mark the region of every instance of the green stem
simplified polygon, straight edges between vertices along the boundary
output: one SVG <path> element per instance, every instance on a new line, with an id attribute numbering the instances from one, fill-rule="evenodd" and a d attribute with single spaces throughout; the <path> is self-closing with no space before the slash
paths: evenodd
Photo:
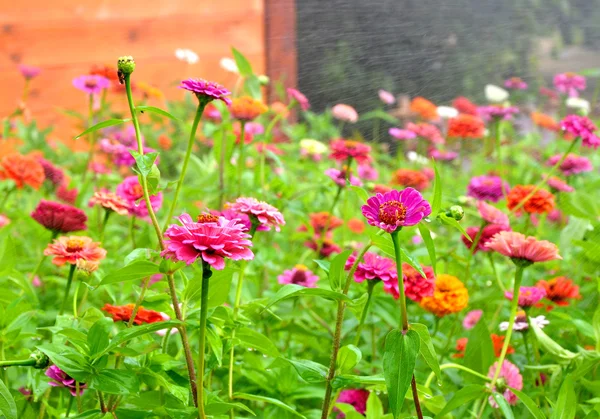
<path id="1" fill-rule="evenodd" d="M 36 364 L 36 360 L 32 358 L 27 358 L 29 359 L 19 360 L 8 360 L 0 361 L 0 368 L 3 368 L 15 366 L 33 366 Z"/>
<path id="2" fill-rule="evenodd" d="M 212 271 L 210 265 L 203 261 L 202 283 L 200 315 L 199 336 L 199 349 L 198 372 L 197 394 L 198 404 L 198 410 L 200 419 L 205 419 L 206 415 L 204 409 L 204 371 L 205 363 L 206 341 L 206 330 L 208 310 L 208 304 L 209 280 L 212 275 Z"/>
<path id="3" fill-rule="evenodd" d="M 136 246 L 135 233 L 135 223 L 136 217 L 132 215 L 130 220 L 129 227 L 129 235 L 131 240 L 132 246 L 134 249 L 138 246 Z"/>
<path id="4" fill-rule="evenodd" d="M 356 347 L 360 342 L 361 336 L 364 325 L 368 312 L 372 298 L 372 295 L 374 288 L 377 284 L 378 280 L 367 280 L 367 293 L 368 297 L 362 312 L 359 324 L 357 328 L 356 333 L 354 344 Z"/>
<path id="5" fill-rule="evenodd" d="M 458 369 L 466 372 L 472 375 L 482 379 L 486 381 L 490 381 L 490 378 L 462 365 L 453 363 L 448 363 L 440 366 L 440 370 L 451 369 Z M 426 381 L 424 386 L 428 388 L 430 387 L 431 383 L 435 377 L 435 372 L 431 372 Z"/>
<path id="6" fill-rule="evenodd" d="M 172 219 L 184 180 L 195 140 L 196 132 L 201 118 L 208 101 L 204 99 L 205 100 L 199 100 L 199 102 L 193 122 L 182 167 L 179 179 L 176 187 L 175 194 L 172 200 L 170 208 L 162 231 L 164 233 Z"/>
<path id="7" fill-rule="evenodd" d="M 78 317 L 78 313 L 77 302 L 80 289 L 81 285 L 82 282 L 80 280 L 77 285 L 77 287 L 73 297 L 73 310 L 74 318 L 77 319 Z"/>
<path id="8" fill-rule="evenodd" d="M 499 121 L 495 121 L 494 128 L 495 139 L 496 157 L 496 163 L 498 166 L 499 172 L 501 177 L 503 174 L 503 168 L 501 154 L 501 122 Z"/>
<path id="9" fill-rule="evenodd" d="M 99 232 L 99 238 L 101 243 L 103 242 L 104 238 L 104 234 L 108 220 L 112 212 L 112 211 L 105 209 L 105 213 L 102 224 L 101 223 L 101 228 Z"/>
<path id="10" fill-rule="evenodd" d="M 72 282 L 76 266 L 75 264 L 71 264 L 68 276 L 67 283 L 65 291 L 65 295 L 62 304 L 61 308 L 59 312 L 59 316 L 63 314 L 66 308 L 69 295 Z"/>
<path id="11" fill-rule="evenodd" d="M 239 146 L 238 167 L 238 171 L 237 175 L 238 181 L 238 185 L 237 192 L 238 196 L 241 195 L 242 185 L 242 179 L 246 161 L 245 152 L 245 121 L 241 120 L 240 123 L 240 139 Z"/>
<path id="12" fill-rule="evenodd" d="M 221 143 L 219 161 L 219 191 L 218 208 L 222 210 L 224 198 L 225 192 L 225 159 L 227 142 L 227 138 L 225 129 L 221 126 Z"/>
<path id="13" fill-rule="evenodd" d="M 499 287 L 502 291 L 504 294 L 506 290 L 506 289 L 501 279 L 498 274 L 493 257 L 493 252 L 488 252 L 488 256 L 494 275 Z"/>
<path id="14" fill-rule="evenodd" d="M 329 211 L 329 217 L 320 235 L 319 242 L 317 243 L 316 256 L 318 258 L 320 257 L 320 253 L 324 245 L 327 233 L 329 229 L 330 223 L 333 216 L 333 213 L 344 189 L 342 186 L 339 186 Z"/>
<path id="15" fill-rule="evenodd" d="M 12 188 L 4 194 L 4 198 L 3 196 L 1 203 L 0 201 L 0 211 L 2 211 L 8 200 L 8 199 L 13 191 L 16 189 Z"/>
<path id="16" fill-rule="evenodd" d="M 142 302 L 145 296 L 146 291 L 151 277 L 149 276 L 145 278 L 144 278 L 141 290 L 139 295 L 137 299 L 131 314 L 127 327 L 132 327 Z M 167 334 L 169 333 L 168 331 Z"/>

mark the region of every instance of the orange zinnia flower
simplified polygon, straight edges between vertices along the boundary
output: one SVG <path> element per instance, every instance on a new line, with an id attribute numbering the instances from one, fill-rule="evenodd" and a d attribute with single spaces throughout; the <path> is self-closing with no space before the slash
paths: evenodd
<path id="1" fill-rule="evenodd" d="M 451 356 L 454 358 L 464 358 L 466 347 L 468 343 L 468 338 L 465 337 L 457 339 L 455 348 L 457 352 Z"/>
<path id="2" fill-rule="evenodd" d="M 229 109 L 231 113 L 234 118 L 243 121 L 251 121 L 253 120 L 268 110 L 267 106 L 260 101 L 248 96 L 245 96 L 233 99 Z"/>
<path id="3" fill-rule="evenodd" d="M 436 279 L 434 292 L 433 296 L 425 297 L 420 302 L 421 307 L 439 317 L 443 317 L 447 315 L 461 311 L 467 306 L 469 297 L 468 291 L 462 282 L 457 278 L 453 276 L 445 274 L 439 274 Z"/>
<path id="4" fill-rule="evenodd" d="M 574 284 L 572 280 L 563 276 L 558 276 L 547 281 L 545 280 L 540 280 L 535 286 L 543 288 L 546 290 L 546 298 L 560 306 L 568 306 L 569 304 L 568 299 L 577 299 L 581 298 L 579 291 L 579 286 Z"/>
<path id="5" fill-rule="evenodd" d="M 529 198 L 527 200 L 521 207 L 524 211 L 531 214 L 536 213 L 540 214 L 544 213 L 548 213 L 554 209 L 555 205 L 554 196 L 549 192 L 540 188 Z M 507 205 L 510 211 L 511 210 L 516 207 L 534 190 L 535 186 L 533 185 L 517 185 L 513 188 L 512 188 L 507 196 Z"/>
<path id="6" fill-rule="evenodd" d="M 281 117 L 285 119 L 289 116 L 290 112 L 288 108 L 284 103 L 277 101 L 273 102 L 270 106 L 272 112 L 276 114 L 281 115 Z"/>
<path id="7" fill-rule="evenodd" d="M 93 242 L 91 238 L 84 236 L 61 236 L 49 244 L 44 251 L 44 256 L 54 256 L 52 262 L 59 267 L 67 263 L 72 264 L 76 264 L 78 260 L 82 259 L 94 263 L 98 263 L 106 257 L 106 250 L 100 247 L 100 242 Z"/>
<path id="8" fill-rule="evenodd" d="M 128 322 L 133 314 L 134 304 L 130 304 L 123 306 L 114 306 L 107 303 L 102 309 L 104 311 L 110 314 L 114 321 L 123 321 Z M 134 322 L 137 326 L 146 323 L 152 323 L 165 321 L 165 319 L 161 313 L 154 311 L 145 309 L 140 306 L 136 315 Z"/>
<path id="9" fill-rule="evenodd" d="M 410 108 L 411 112 L 417 114 L 422 118 L 426 120 L 435 120 L 439 118 L 437 112 L 437 106 L 430 101 L 422 97 L 416 97 L 411 101 Z"/>
<path id="10" fill-rule="evenodd" d="M 559 131 L 560 127 L 559 123 L 555 121 L 552 117 L 546 114 L 539 112 L 533 111 L 530 116 L 533 122 L 536 126 L 552 131 Z"/>
<path id="11" fill-rule="evenodd" d="M 505 336 L 498 335 L 494 334 L 491 334 L 491 337 L 493 345 L 495 356 L 495 357 L 499 357 L 501 353 L 503 345 L 504 345 Z M 507 350 L 507 354 L 511 354 L 515 352 L 514 348 L 510 345 L 509 345 Z"/>
<path id="12" fill-rule="evenodd" d="M 352 218 L 348 220 L 347 224 L 350 231 L 354 233 L 359 234 L 363 233 L 365 229 L 365 225 L 363 221 L 359 219 L 355 218 Z"/>
<path id="13" fill-rule="evenodd" d="M 18 154 L 11 154 L 4 157 L 0 161 L 0 179 L 10 179 L 14 181 L 18 189 L 22 189 L 26 185 L 30 186 L 34 189 L 39 189 L 45 180 L 45 176 L 43 167 L 35 157 L 31 156 L 25 156 Z"/>
<path id="14" fill-rule="evenodd" d="M 161 149 L 166 150 L 170 150 L 172 146 L 172 141 L 169 137 L 165 135 L 161 135 L 158 139 L 158 143 Z"/>
<path id="15" fill-rule="evenodd" d="M 429 185 L 429 180 L 427 176 L 420 171 L 409 169 L 397 169 L 393 174 L 391 183 L 396 185 L 400 185 L 406 187 L 412 187 L 420 191 L 426 189 Z"/>
<path id="16" fill-rule="evenodd" d="M 465 114 L 461 114 L 456 117 L 449 120 L 448 127 L 448 137 L 457 138 L 463 138 L 478 139 L 483 138 L 485 130 L 485 125 L 482 119 L 476 116 Z"/>

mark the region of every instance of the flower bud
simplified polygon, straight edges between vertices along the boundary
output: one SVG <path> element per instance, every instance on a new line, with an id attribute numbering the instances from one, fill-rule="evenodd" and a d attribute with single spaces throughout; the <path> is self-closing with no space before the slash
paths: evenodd
<path id="1" fill-rule="evenodd" d="M 124 84 L 125 75 L 130 75 L 134 71 L 135 67 L 135 62 L 132 56 L 123 56 L 118 58 L 118 73 L 120 84 Z"/>
<path id="2" fill-rule="evenodd" d="M 268 85 L 270 81 L 269 77 L 265 75 L 260 75 L 259 74 L 258 79 L 261 85 Z"/>
<path id="3" fill-rule="evenodd" d="M 35 364 L 32 366 L 36 369 L 44 369 L 49 365 L 50 361 L 48 357 L 45 354 L 38 350 L 34 351 L 30 356 L 34 361 L 35 359 Z"/>
<path id="4" fill-rule="evenodd" d="M 446 211 L 446 215 L 456 220 L 457 221 L 461 221 L 464 216 L 464 210 L 461 206 L 457 205 L 453 205 Z"/>
<path id="5" fill-rule="evenodd" d="M 496 391 L 501 394 L 502 394 L 506 391 L 507 387 L 507 383 L 505 378 L 500 376 L 496 382 Z"/>

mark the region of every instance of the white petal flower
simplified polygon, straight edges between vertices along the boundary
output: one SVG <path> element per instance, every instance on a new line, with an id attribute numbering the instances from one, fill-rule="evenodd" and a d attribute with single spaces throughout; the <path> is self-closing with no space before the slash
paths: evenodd
<path id="1" fill-rule="evenodd" d="M 425 165 L 429 163 L 429 160 L 425 157 L 413 151 L 408 151 L 406 154 L 407 159 L 412 162 L 415 162 L 419 164 Z"/>
<path id="2" fill-rule="evenodd" d="M 220 60 L 220 66 L 225 70 L 232 73 L 239 74 L 239 70 L 236 63 L 233 59 L 226 57 L 225 57 Z"/>
<path id="3" fill-rule="evenodd" d="M 448 119 L 457 117 L 459 113 L 458 110 L 452 107 L 444 106 L 440 106 L 438 107 L 437 108 L 437 113 L 441 118 L 445 118 Z"/>
<path id="4" fill-rule="evenodd" d="M 570 97 L 566 99 L 566 106 L 570 108 L 580 110 L 585 115 L 589 114 L 590 108 L 590 102 L 582 98 L 578 97 Z"/>
<path id="5" fill-rule="evenodd" d="M 485 93 L 486 99 L 490 102 L 494 103 L 498 103 L 506 101 L 509 97 L 508 91 L 496 85 L 489 84 L 485 86 Z"/>
<path id="6" fill-rule="evenodd" d="M 198 62 L 199 58 L 197 54 L 193 51 L 189 49 L 185 49 L 179 48 L 175 50 L 175 56 L 180 60 L 185 62 L 189 64 L 194 64 Z"/>

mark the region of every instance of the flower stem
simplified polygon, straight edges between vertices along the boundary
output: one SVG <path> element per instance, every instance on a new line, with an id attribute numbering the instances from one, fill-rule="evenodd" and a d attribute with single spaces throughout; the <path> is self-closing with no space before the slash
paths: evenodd
<path id="1" fill-rule="evenodd" d="M 486 222 L 484 219 L 469 249 L 469 253 L 467 257 L 467 262 L 465 280 L 465 284 L 469 283 L 471 276 L 471 263 L 476 249 L 481 239 Z"/>
<path id="2" fill-rule="evenodd" d="M 142 287 L 140 293 L 132 311 L 132 313 L 128 322 L 127 326 L 128 328 L 132 327 L 140 307 L 143 300 L 151 277 L 147 276 L 143 281 Z"/>
<path id="3" fill-rule="evenodd" d="M 99 233 L 99 239 L 101 243 L 103 242 L 104 238 L 104 234 L 108 220 L 110 216 L 112 211 L 106 209 L 105 212 Z"/>
<path id="4" fill-rule="evenodd" d="M 367 293 L 368 297 L 362 312 L 359 324 L 357 328 L 356 333 L 354 344 L 356 347 L 360 343 L 361 335 L 368 312 L 372 298 L 372 294 L 375 286 L 376 286 L 378 281 L 372 280 L 367 280 Z"/>
<path id="5" fill-rule="evenodd" d="M 225 157 L 226 153 L 227 137 L 225 129 L 221 126 L 221 143 L 219 161 L 219 191 L 218 208 L 222 209 L 224 199 L 225 191 Z"/>
<path id="6" fill-rule="evenodd" d="M 504 173 L 502 162 L 501 153 L 501 123 L 500 121 L 496 121 L 494 125 L 495 142 L 496 154 L 496 163 L 498 167 L 501 177 Z"/>
<path id="7" fill-rule="evenodd" d="M 66 308 L 69 295 L 72 282 L 76 266 L 75 264 L 71 264 L 68 276 L 67 283 L 65 291 L 65 296 L 64 296 L 61 308 L 59 312 L 59 316 L 63 314 Z"/>
<path id="8" fill-rule="evenodd" d="M 503 294 L 506 290 L 506 289 L 501 279 L 498 274 L 493 257 L 493 252 L 488 252 L 488 256 L 494 275 L 499 287 L 502 290 Z"/>
<path id="9" fill-rule="evenodd" d="M 327 233 L 328 232 L 335 208 L 339 201 L 342 193 L 344 189 L 342 186 L 339 186 L 331 206 L 328 214 L 329 216 L 323 229 L 320 235 L 316 250 L 316 257 L 319 258 L 324 245 Z"/>
<path id="10" fill-rule="evenodd" d="M 283 116 L 283 113 L 278 113 L 271 121 L 267 127 L 265 131 L 264 136 L 263 149 L 260 156 L 260 168 L 259 172 L 260 180 L 260 188 L 264 194 L 265 176 L 265 165 L 267 146 L 271 138 L 271 133 L 277 122 L 281 120 Z M 286 112 L 289 112 L 290 108 L 295 104 L 295 101 L 291 101 L 291 103 L 286 107 Z"/>
<path id="11" fill-rule="evenodd" d="M 238 196 L 241 195 L 242 185 L 242 180 L 243 172 L 245 168 L 246 159 L 245 154 L 245 121 L 241 120 L 240 123 L 240 139 L 239 146 L 238 167 L 238 171 L 237 175 L 238 179 L 238 187 L 237 192 Z"/>
<path id="12" fill-rule="evenodd" d="M 36 364 L 36 360 L 32 358 L 27 358 L 29 359 L 19 360 L 8 360 L 0 361 L 0 368 L 4 368 L 14 366 L 33 366 Z"/>
<path id="13" fill-rule="evenodd" d="M 484 380 L 488 381 L 492 380 L 490 378 L 462 365 L 453 363 L 448 363 L 440 366 L 440 370 L 451 369 L 459 369 Z M 435 377 L 435 373 L 433 371 L 428 377 L 425 383 L 425 387 L 429 388 L 432 382 Z"/>
<path id="14" fill-rule="evenodd" d="M 198 410 L 200 419 L 205 419 L 206 415 L 204 409 L 204 372 L 205 362 L 206 340 L 206 329 L 208 310 L 208 304 L 209 280 L 212 275 L 212 271 L 210 265 L 203 261 L 201 301 L 199 333 L 199 348 L 198 371 L 199 378 L 198 379 L 197 388 Z"/>
<path id="15" fill-rule="evenodd" d="M 195 139 L 197 129 L 204 110 L 208 102 L 205 100 L 199 100 L 199 102 L 193 122 L 188 143 L 181 170 L 180 177 L 177 184 L 174 197 L 173 197 L 169 212 L 162 230 L 164 234 L 173 216 L 184 180 L 188 165 Z"/>

